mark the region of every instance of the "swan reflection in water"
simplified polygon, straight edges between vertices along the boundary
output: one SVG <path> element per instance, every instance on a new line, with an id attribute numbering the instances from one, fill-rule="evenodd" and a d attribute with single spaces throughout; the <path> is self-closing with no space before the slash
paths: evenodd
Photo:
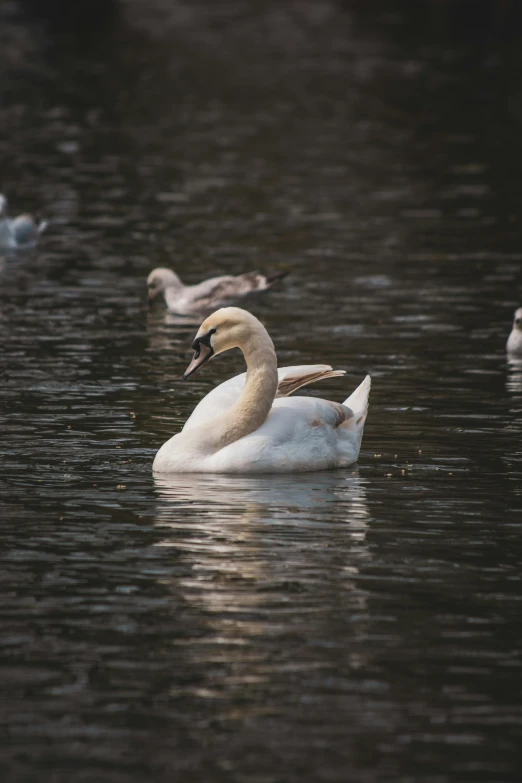
<path id="1" fill-rule="evenodd" d="M 208 618 L 208 636 L 205 649 L 211 657 L 217 644 L 221 654 L 230 664 L 239 665 L 245 678 L 271 679 L 266 670 L 260 671 L 260 661 L 270 657 L 275 649 L 286 649 L 283 640 L 289 632 L 300 639 L 299 648 L 311 638 L 317 640 L 317 647 L 309 648 L 305 656 L 312 668 L 323 668 L 329 665 L 324 657 L 323 640 L 337 638 L 334 628 L 338 623 L 345 624 L 349 617 L 358 617 L 348 631 L 355 645 L 343 646 L 342 654 L 350 668 L 359 668 L 364 662 L 363 642 L 367 635 L 367 597 L 357 578 L 361 567 L 369 562 L 371 555 L 366 540 L 370 518 L 363 483 L 356 469 L 351 470 L 287 476 L 252 476 L 200 474 L 163 475 L 154 477 L 158 502 L 155 524 L 165 532 L 157 546 L 174 548 L 188 570 L 171 578 L 187 602 Z M 288 666 L 297 666 L 297 661 L 287 661 Z"/>
<path id="2" fill-rule="evenodd" d="M 252 475 L 224 474 L 153 474 L 157 497 L 162 501 L 155 520 L 174 529 L 184 528 L 189 520 L 195 524 L 204 523 L 203 530 L 208 531 L 208 522 L 217 521 L 225 526 L 231 525 L 237 534 L 236 524 L 241 521 L 246 536 L 250 536 L 248 524 L 298 524 L 303 526 L 342 524 L 345 532 L 354 540 L 364 540 L 369 516 L 363 483 L 356 469 L 351 467 L 348 472 L 344 470 L 279 475 L 273 474 Z"/>

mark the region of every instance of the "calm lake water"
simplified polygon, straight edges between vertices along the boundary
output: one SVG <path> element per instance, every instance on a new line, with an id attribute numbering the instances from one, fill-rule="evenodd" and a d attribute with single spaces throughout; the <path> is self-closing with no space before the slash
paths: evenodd
<path id="1" fill-rule="evenodd" d="M 357 13 L 349 3 L 146 0 L 77 4 L 75 18 L 64 3 L 0 2 L 0 190 L 9 195 L 13 212 L 31 210 L 51 223 L 37 250 L 0 257 L 1 564 L 0 641 L 0 772 L 3 783 L 382 783 L 510 783 L 521 779 L 522 703 L 522 368 L 506 366 L 504 347 L 515 307 L 522 305 L 522 45 L 499 22 L 467 33 L 440 15 L 420 23 L 396 8 Z M 360 462 L 347 470 L 290 477 L 181 476 L 154 482 L 150 471 L 155 450 L 180 427 L 203 394 L 242 367 L 240 354 L 222 356 L 184 384 L 181 379 L 197 324 L 176 322 L 146 305 L 145 276 L 156 265 L 171 265 L 189 283 L 217 273 L 289 270 L 288 279 L 251 306 L 274 338 L 281 364 L 328 362 L 348 372 L 309 391 L 340 401 L 370 372 L 374 382 Z"/>

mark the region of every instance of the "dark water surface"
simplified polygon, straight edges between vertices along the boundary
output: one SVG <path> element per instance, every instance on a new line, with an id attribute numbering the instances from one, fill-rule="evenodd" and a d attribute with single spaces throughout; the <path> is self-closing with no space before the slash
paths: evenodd
<path id="1" fill-rule="evenodd" d="M 497 38 L 495 30 L 465 39 L 438 17 L 417 31 L 398 10 L 358 14 L 346 3 L 132 1 L 77 5 L 78 17 L 64 13 L 64 3 L 0 2 L 0 187 L 19 211 L 31 209 L 52 222 L 38 249 L 0 258 L 1 544 L 0 777 L 6 783 L 142 783 L 159 782 L 316 783 L 508 783 L 521 780 L 522 702 L 522 368 L 508 368 L 503 351 L 514 309 L 521 304 L 522 104 L 520 39 Z M 202 395 L 241 367 L 240 355 L 222 356 L 187 383 L 181 381 L 196 324 L 178 324 L 145 306 L 144 279 L 156 264 L 171 265 L 190 283 L 220 272 L 288 269 L 288 280 L 251 308 L 268 325 L 282 364 L 329 362 L 349 372 L 311 391 L 341 401 L 368 371 L 374 379 L 370 411 L 359 464 L 346 471 L 290 477 L 181 477 L 154 483 L 150 470 L 155 451 L 183 422 Z"/>

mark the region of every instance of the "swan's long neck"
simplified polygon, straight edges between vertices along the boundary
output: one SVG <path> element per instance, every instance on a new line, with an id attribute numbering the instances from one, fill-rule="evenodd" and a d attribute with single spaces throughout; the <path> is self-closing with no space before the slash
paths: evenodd
<path id="1" fill-rule="evenodd" d="M 263 326 L 262 330 L 253 334 L 246 345 L 239 346 L 243 353 L 247 364 L 247 374 L 244 388 L 237 402 L 227 411 L 208 424 L 208 438 L 214 448 L 222 448 L 257 430 L 264 422 L 271 408 L 278 386 L 277 359 L 273 343 Z"/>

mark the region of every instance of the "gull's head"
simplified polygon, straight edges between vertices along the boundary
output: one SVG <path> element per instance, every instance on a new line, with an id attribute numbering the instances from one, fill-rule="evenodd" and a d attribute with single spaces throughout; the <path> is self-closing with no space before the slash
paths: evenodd
<path id="1" fill-rule="evenodd" d="M 254 333 L 264 329 L 256 317 L 247 311 L 236 307 L 226 307 L 218 310 L 208 317 L 201 325 L 192 344 L 195 353 L 192 361 L 184 374 L 185 380 L 214 356 L 236 347 L 244 349 L 248 344 Z"/>
<path id="2" fill-rule="evenodd" d="M 158 295 L 164 292 L 167 287 L 177 287 L 181 286 L 180 278 L 171 270 L 167 268 L 155 268 L 149 275 L 147 279 L 148 295 L 149 301 L 153 301 Z"/>

